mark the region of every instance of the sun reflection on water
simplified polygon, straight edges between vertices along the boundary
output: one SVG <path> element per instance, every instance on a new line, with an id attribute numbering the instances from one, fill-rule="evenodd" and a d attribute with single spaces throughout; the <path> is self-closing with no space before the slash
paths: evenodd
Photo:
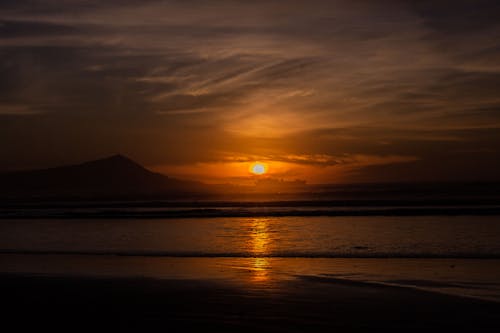
<path id="1" fill-rule="evenodd" d="M 270 237 L 268 228 L 269 224 L 267 219 L 252 219 L 251 224 L 250 241 L 251 251 L 254 256 L 252 264 L 252 280 L 256 282 L 264 282 L 269 280 L 269 272 L 270 268 L 269 261 L 265 256 L 269 254 L 268 249 L 270 241 Z"/>
<path id="2" fill-rule="evenodd" d="M 254 219 L 251 221 L 250 230 L 251 228 L 250 237 L 251 237 L 250 242 L 252 254 L 256 256 L 262 256 L 266 255 L 268 251 L 269 241 L 268 223 L 267 219 Z"/>

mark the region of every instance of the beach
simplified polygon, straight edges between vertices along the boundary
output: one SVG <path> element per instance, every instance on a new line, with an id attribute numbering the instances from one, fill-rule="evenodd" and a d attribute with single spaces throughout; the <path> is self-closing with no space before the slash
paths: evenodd
<path id="1" fill-rule="evenodd" d="M 246 289 L 223 281 L 137 278 L 114 278 L 106 277 L 94 278 L 70 276 L 62 277 L 11 275 L 0 276 L 2 289 L 3 315 L 3 327 L 15 327 L 19 330 L 28 329 L 59 331 L 84 331 L 107 329 L 114 331 L 221 332 L 313 332 L 409 331 L 466 329 L 472 331 L 494 331 L 500 328 L 500 304 L 409 289 L 346 281 L 333 278 L 302 278 L 291 281 L 282 281 L 282 291 Z"/>
<path id="2" fill-rule="evenodd" d="M 493 331 L 500 328 L 500 306 L 498 288 L 498 260 L 446 259 L 262 258 L 180 258 L 78 255 L 26 255 L 2 254 L 0 258 L 2 269 L 0 280 L 2 295 L 4 324 L 23 329 L 48 329 L 55 331 L 108 329 L 113 331 L 222 332 L 309 332 L 420 331 L 430 329 L 467 329 L 473 331 Z"/>

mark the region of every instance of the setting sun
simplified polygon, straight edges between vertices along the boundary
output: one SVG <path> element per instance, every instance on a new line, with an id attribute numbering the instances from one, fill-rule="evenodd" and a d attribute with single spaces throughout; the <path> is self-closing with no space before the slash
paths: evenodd
<path id="1" fill-rule="evenodd" d="M 252 164 L 250 168 L 250 172 L 256 175 L 261 175 L 266 173 L 268 168 L 267 167 L 265 164 L 256 162 L 257 163 Z"/>

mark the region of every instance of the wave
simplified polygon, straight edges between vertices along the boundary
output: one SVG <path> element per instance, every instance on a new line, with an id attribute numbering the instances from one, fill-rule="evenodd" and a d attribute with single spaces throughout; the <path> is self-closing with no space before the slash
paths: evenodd
<path id="1" fill-rule="evenodd" d="M 261 208 L 221 208 L 177 209 L 133 209 L 127 210 L 105 209 L 32 209 L 25 210 L 11 209 L 0 209 L 0 219 L 48 218 L 55 219 L 69 219 L 102 218 L 115 219 L 160 218 L 164 219 L 173 218 L 208 218 L 231 217 L 271 217 L 346 216 L 455 216 L 459 215 L 482 216 L 491 216 L 500 215 L 500 206 L 477 206 L 473 207 L 355 207 L 339 207 L 316 209 L 312 209 L 304 207 L 288 208 Z"/>
<path id="2" fill-rule="evenodd" d="M 441 258 L 472 259 L 500 259 L 500 253 L 484 253 L 464 252 L 442 253 L 400 252 L 365 252 L 361 253 L 339 252 L 284 252 L 262 253 L 262 254 L 246 252 L 194 252 L 189 251 L 183 252 L 159 251 L 142 251 L 108 250 L 89 251 L 85 250 L 34 250 L 0 249 L 0 254 L 44 255 L 81 255 L 104 256 L 112 256 L 167 257 L 190 258 L 326 258 L 394 258 L 437 259 Z"/>

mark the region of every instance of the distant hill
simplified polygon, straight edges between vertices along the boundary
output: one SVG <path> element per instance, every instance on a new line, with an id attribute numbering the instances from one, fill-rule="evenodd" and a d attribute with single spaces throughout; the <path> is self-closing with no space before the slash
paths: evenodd
<path id="1" fill-rule="evenodd" d="M 500 183 L 400 183 L 366 184 L 323 184 L 307 185 L 302 181 L 289 181 L 266 178 L 256 181 L 255 186 L 242 186 L 227 184 L 209 185 L 194 181 L 180 180 L 150 171 L 127 157 L 119 155 L 109 157 L 79 164 L 39 170 L 13 172 L 0 174 L 0 208 L 3 203 L 22 201 L 34 202 L 39 201 L 53 202 L 71 200 L 142 200 L 201 200 L 252 201 L 321 200 L 345 202 L 373 200 L 380 201 L 418 201 L 424 203 L 440 200 L 449 200 L 451 205 L 457 200 L 465 201 L 471 204 L 485 203 L 498 205 L 500 197 Z"/>
<path id="2" fill-rule="evenodd" d="M 73 198 L 130 197 L 164 195 L 173 195 L 206 192 L 207 186 L 199 182 L 179 180 L 165 176 L 161 174 L 152 172 L 130 159 L 120 154 L 105 158 L 79 164 L 40 170 L 13 172 L 0 174 L 0 198 L 60 198 L 64 199 Z"/>

